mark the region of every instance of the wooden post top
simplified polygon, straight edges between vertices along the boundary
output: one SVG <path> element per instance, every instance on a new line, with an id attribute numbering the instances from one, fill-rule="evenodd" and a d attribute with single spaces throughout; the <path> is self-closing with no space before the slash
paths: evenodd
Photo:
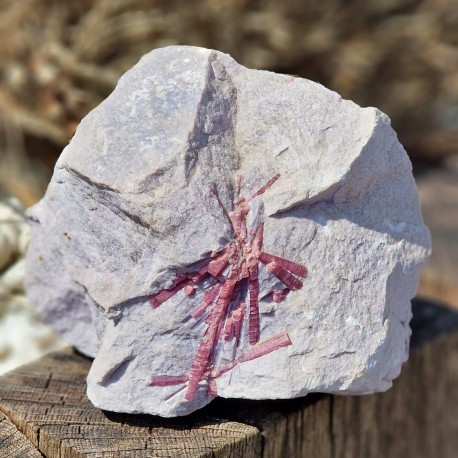
<path id="1" fill-rule="evenodd" d="M 417 300 L 414 304 L 413 354 L 392 389 L 385 393 L 358 397 L 315 394 L 287 401 L 253 401 L 217 399 L 203 409 L 187 417 L 167 419 L 145 415 L 133 415 L 104 412 L 94 407 L 86 397 L 86 378 L 91 361 L 70 349 L 52 354 L 0 377 L 0 457 L 33 457 L 44 456 L 52 458 L 101 457 L 310 457 L 402 457 L 411 456 L 434 457 L 452 457 L 458 448 L 458 418 L 455 412 L 458 401 L 456 382 L 458 375 L 458 314 L 431 303 Z"/>

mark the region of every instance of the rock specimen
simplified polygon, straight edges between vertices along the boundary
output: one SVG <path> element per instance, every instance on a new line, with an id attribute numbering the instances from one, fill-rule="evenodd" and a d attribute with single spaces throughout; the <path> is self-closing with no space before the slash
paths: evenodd
<path id="1" fill-rule="evenodd" d="M 298 397 L 314 391 L 359 395 L 388 389 L 408 354 L 410 303 L 416 289 L 421 266 L 430 252 L 429 232 L 423 224 L 410 163 L 386 116 L 372 107 L 364 109 L 313 82 L 293 77 L 246 69 L 221 52 L 189 47 L 171 47 L 152 51 L 120 79 L 116 91 L 82 121 L 74 137 L 59 159 L 45 198 L 29 212 L 33 235 L 28 257 L 27 292 L 47 321 L 84 354 L 96 357 L 88 377 L 88 396 L 96 406 L 107 410 L 175 416 L 190 413 L 219 396 L 257 399 Z"/>

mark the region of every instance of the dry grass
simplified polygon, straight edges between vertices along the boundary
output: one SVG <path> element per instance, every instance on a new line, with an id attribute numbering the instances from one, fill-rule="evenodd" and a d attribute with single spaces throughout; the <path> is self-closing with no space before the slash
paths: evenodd
<path id="1" fill-rule="evenodd" d="M 330 0 L 310 1 L 288 0 L 155 0 L 0 0 L 0 186 L 5 194 L 14 194 L 28 206 L 41 196 L 56 154 L 67 142 L 81 118 L 109 94 L 120 74 L 136 62 L 141 55 L 154 48 L 172 44 L 189 44 L 220 49 L 249 67 L 264 68 L 298 74 L 318 81 L 363 105 L 375 105 L 388 113 L 413 157 L 439 158 L 457 152 L 458 136 L 458 5 L 455 0 L 381 0 L 377 2 Z"/>

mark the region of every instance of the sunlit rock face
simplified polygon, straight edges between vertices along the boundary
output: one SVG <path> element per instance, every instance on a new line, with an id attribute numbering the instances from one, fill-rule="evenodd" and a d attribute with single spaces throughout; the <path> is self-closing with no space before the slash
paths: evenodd
<path id="1" fill-rule="evenodd" d="M 151 52 L 121 78 L 115 91 L 82 121 L 74 137 L 61 156 L 44 199 L 29 212 L 32 231 L 27 278 L 28 294 L 47 321 L 84 354 L 96 357 L 88 377 L 88 396 L 96 406 L 108 410 L 173 416 L 189 414 L 218 396 L 256 399 L 293 398 L 317 391 L 344 394 L 363 394 L 388 389 L 408 356 L 410 300 L 415 295 L 420 269 L 430 251 L 429 233 L 423 222 L 409 160 L 384 114 L 373 108 L 362 108 L 313 82 L 291 76 L 246 69 L 221 52 L 191 47 L 168 47 Z"/>

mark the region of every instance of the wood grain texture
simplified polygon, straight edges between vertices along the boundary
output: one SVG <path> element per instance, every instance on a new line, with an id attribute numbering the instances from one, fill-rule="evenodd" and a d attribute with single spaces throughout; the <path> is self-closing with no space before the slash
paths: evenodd
<path id="1" fill-rule="evenodd" d="M 458 310 L 458 156 L 452 156 L 443 167 L 436 169 L 429 169 L 415 177 L 421 201 L 423 214 L 426 225 L 430 228 L 432 239 L 432 254 L 422 273 L 419 292 L 421 295 L 446 304 Z"/>
<path id="2" fill-rule="evenodd" d="M 334 456 L 349 458 L 368 457 L 457 457 L 458 447 L 458 391 L 455 384 L 458 379 L 458 333 L 446 337 L 442 337 L 414 352 L 401 377 L 396 380 L 392 389 L 382 394 L 358 398 L 352 397 L 333 397 L 332 420 Z"/>
<path id="3" fill-rule="evenodd" d="M 85 395 L 85 378 L 90 366 L 89 360 L 71 350 L 55 353 L 0 378 L 0 409 L 42 454 L 50 458 L 110 457 L 264 457 L 377 458 L 381 457 L 454 458 L 458 449 L 458 391 L 456 387 L 458 376 L 458 314 L 424 301 L 416 301 L 413 324 L 412 355 L 392 389 L 385 393 L 359 397 L 313 394 L 304 398 L 282 401 L 254 401 L 218 399 L 202 410 L 186 418 L 166 419 L 144 415 L 127 415 L 104 412 L 92 406 Z"/>
<path id="4" fill-rule="evenodd" d="M 416 299 L 413 304 L 412 336 L 411 343 L 412 351 L 409 361 L 403 366 L 401 375 L 387 392 L 364 396 L 335 396 L 315 394 L 303 398 L 284 401 L 238 401 L 236 414 L 232 419 L 257 426 L 262 432 L 264 440 L 263 457 L 371 458 L 408 458 L 456 458 L 458 448 L 458 313 L 425 300 Z M 213 405 L 220 410 L 224 411 L 224 405 L 231 401 L 218 399 Z"/>
<path id="5" fill-rule="evenodd" d="M 37 362 L 21 368 L 1 378 L 0 389 L 0 408 L 11 420 L 45 456 L 63 458 L 91 456 L 110 457 L 153 457 L 212 456 L 217 452 L 220 457 L 239 456 L 255 457 L 260 455 L 261 439 L 258 429 L 248 425 L 198 414 L 181 419 L 168 420 L 142 415 L 127 415 L 104 412 L 92 406 L 85 394 L 85 379 L 90 366 L 90 360 L 69 350 L 48 355 Z"/>
<path id="6" fill-rule="evenodd" d="M 4 414 L 0 413 L 0 456 L 3 458 L 42 458 L 42 455 L 28 440 L 9 420 Z"/>

